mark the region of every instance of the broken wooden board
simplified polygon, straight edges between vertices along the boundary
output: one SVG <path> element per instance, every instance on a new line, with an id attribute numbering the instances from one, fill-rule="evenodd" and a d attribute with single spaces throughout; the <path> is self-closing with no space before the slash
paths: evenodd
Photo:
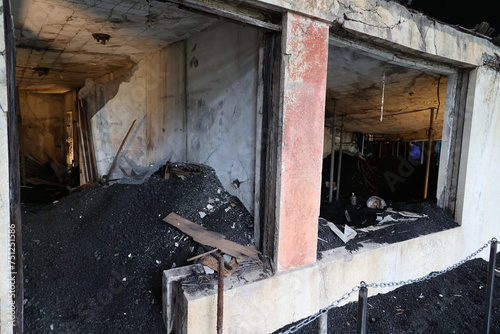
<path id="1" fill-rule="evenodd" d="M 248 246 L 244 246 L 226 239 L 224 235 L 211 231 L 178 215 L 174 213 L 169 213 L 163 220 L 169 224 L 177 228 L 186 234 L 190 236 L 197 242 L 204 245 L 217 248 L 222 252 L 238 259 L 255 258 L 260 254 L 256 249 Z"/>
<path id="2" fill-rule="evenodd" d="M 211 255 L 204 255 L 198 262 L 208 267 L 217 272 L 218 272 L 219 268 L 219 264 L 218 260 Z M 227 277 L 228 276 L 232 275 L 237 269 L 239 265 L 235 259 L 236 258 L 232 258 L 230 262 L 228 263 L 231 268 L 230 270 L 224 266 L 223 269 L 223 275 Z"/>

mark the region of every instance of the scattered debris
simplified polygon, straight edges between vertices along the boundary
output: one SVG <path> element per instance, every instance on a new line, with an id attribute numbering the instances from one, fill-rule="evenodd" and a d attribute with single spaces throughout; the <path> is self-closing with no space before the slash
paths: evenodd
<path id="1" fill-rule="evenodd" d="M 387 205 L 385 201 L 381 198 L 377 196 L 372 196 L 367 200 L 366 205 L 369 208 L 378 209 L 382 209 L 386 207 Z"/>
<path id="2" fill-rule="evenodd" d="M 345 225 L 344 230 L 344 232 L 340 231 L 340 230 L 336 225 L 331 222 L 327 222 L 327 226 L 345 243 L 352 239 L 357 235 L 356 231 L 355 231 L 347 225 Z"/>

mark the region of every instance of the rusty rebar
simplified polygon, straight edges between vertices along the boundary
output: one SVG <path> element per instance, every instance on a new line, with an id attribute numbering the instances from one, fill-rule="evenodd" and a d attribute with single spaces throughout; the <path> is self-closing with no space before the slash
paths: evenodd
<path id="1" fill-rule="evenodd" d="M 218 262 L 218 288 L 217 311 L 217 334 L 222 334 L 223 332 L 223 312 L 224 280 L 224 276 L 223 272 L 224 268 L 224 261 L 225 263 L 223 256 L 217 255 L 216 255 Z M 211 254 L 214 255 L 216 254 Z"/>

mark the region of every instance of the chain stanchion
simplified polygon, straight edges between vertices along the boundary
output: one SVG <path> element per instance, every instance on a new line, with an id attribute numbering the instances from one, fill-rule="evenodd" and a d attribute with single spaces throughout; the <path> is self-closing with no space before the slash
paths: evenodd
<path id="1" fill-rule="evenodd" d="M 356 333 L 359 334 L 365 334 L 366 332 L 367 314 L 367 308 L 368 290 L 364 281 L 361 282 L 361 287 L 359 291 L 358 303 L 357 314 L 357 329 Z"/>
<path id="2" fill-rule="evenodd" d="M 328 334 L 328 322 L 327 324 L 328 317 L 328 313 L 326 312 L 322 314 L 321 314 L 318 320 L 318 333 L 321 334 Z"/>
<path id="3" fill-rule="evenodd" d="M 495 238 L 495 242 L 491 242 L 490 253 L 489 264 L 487 280 L 486 292 L 485 309 L 485 316 L 483 326 L 483 334 L 490 334 L 491 314 L 491 310 L 493 299 L 493 289 L 495 274 L 496 263 L 497 243 Z"/>
<path id="4" fill-rule="evenodd" d="M 415 279 L 411 279 L 404 281 L 381 283 L 373 283 L 367 284 L 362 282 L 363 285 L 359 285 L 352 288 L 351 292 L 346 292 L 341 298 L 335 301 L 329 306 L 312 315 L 296 325 L 292 326 L 284 332 L 278 334 L 288 334 L 294 333 L 317 319 L 322 315 L 326 313 L 333 308 L 337 307 L 342 302 L 350 298 L 352 293 L 360 291 L 363 287 L 368 288 L 372 287 L 375 288 L 396 287 L 420 282 L 432 279 L 455 269 L 461 265 L 473 259 L 490 245 L 497 244 L 497 238 L 492 238 L 477 250 L 461 261 L 441 271 L 433 272 L 429 274 Z"/>

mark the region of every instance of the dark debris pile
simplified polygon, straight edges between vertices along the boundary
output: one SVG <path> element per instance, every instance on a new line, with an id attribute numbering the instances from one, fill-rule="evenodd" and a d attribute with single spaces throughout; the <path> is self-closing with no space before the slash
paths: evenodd
<path id="1" fill-rule="evenodd" d="M 161 220 L 170 212 L 174 212 L 209 229 L 223 234 L 230 240 L 245 245 L 253 244 L 253 218 L 239 200 L 225 191 L 210 167 L 195 165 L 204 172 L 167 179 L 152 176 L 146 183 L 138 185 L 114 184 L 110 186 L 99 185 L 68 196 L 56 203 L 45 206 L 24 205 L 22 213 L 25 274 L 25 333 L 32 333 L 137 333 L 166 333 L 161 314 L 161 275 L 163 270 L 185 265 L 188 258 L 204 251 L 189 237 Z"/>

